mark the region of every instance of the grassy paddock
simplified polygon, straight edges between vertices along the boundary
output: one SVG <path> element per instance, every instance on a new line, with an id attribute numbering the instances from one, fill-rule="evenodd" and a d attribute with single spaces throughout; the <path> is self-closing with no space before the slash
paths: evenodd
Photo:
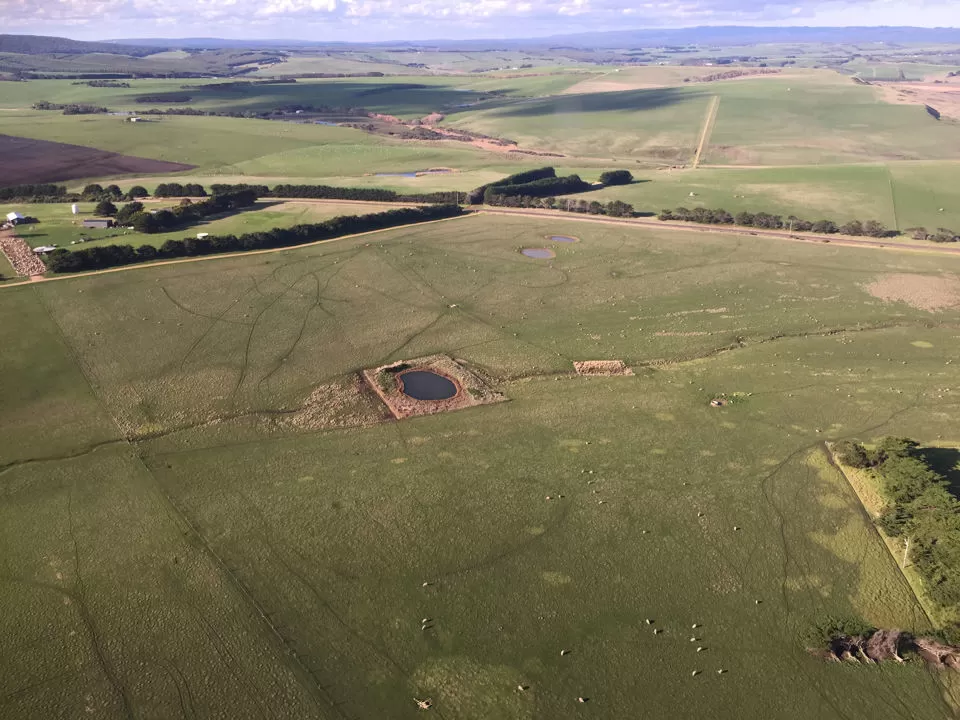
<path id="1" fill-rule="evenodd" d="M 24 226 L 18 235 L 34 247 L 45 245 L 56 245 L 69 248 L 70 243 L 85 239 L 83 246 L 110 244 L 151 245 L 158 247 L 170 239 L 182 239 L 203 232 L 213 235 L 235 235 L 269 230 L 278 227 L 291 227 L 298 224 L 315 223 L 341 215 L 354 215 L 378 212 L 399 207 L 392 204 L 348 202 L 284 202 L 261 200 L 251 208 L 217 217 L 208 218 L 187 228 L 171 232 L 146 234 L 120 227 L 108 229 L 84 229 L 81 224 L 83 218 L 92 216 L 95 203 L 79 203 L 81 214 L 72 216 L 70 204 L 49 204 L 23 205 L 24 213 L 37 217 L 41 222 L 35 225 Z M 146 202 L 147 209 L 175 207 L 176 200 Z"/>
<path id="2" fill-rule="evenodd" d="M 815 718 L 860 719 L 951 716 L 939 678 L 919 666 L 850 667 L 819 662 L 805 651 L 803 637 L 811 624 L 831 614 L 921 632 L 929 628 L 914 598 L 845 482 L 823 456 L 823 440 L 896 434 L 926 439 L 951 433 L 960 419 L 952 366 L 960 309 L 929 311 L 867 293 L 868 284 L 895 273 L 930 279 L 960 272 L 957 259 L 512 217 L 483 216 L 300 249 L 3 289 L 0 337 L 19 351 L 5 354 L 0 449 L 9 460 L 43 460 L 6 469 L 0 512 L 6 576 L 32 580 L 4 584 L 6 714 L 12 717 L 68 715 L 91 701 L 98 716 L 176 715 L 176 697 L 190 697 L 194 708 L 228 708 L 233 717 L 255 716 L 262 696 L 290 717 L 418 717 L 411 697 L 430 697 L 447 718 L 577 717 L 581 695 L 600 718 L 639 717 L 651 706 L 694 717 L 796 718 L 798 706 Z M 485 370 L 511 402 L 398 423 L 378 424 L 376 404 L 350 392 L 350 378 L 360 369 L 440 351 Z M 588 378 L 572 375 L 572 361 L 622 358 L 636 370 L 631 378 Z M 577 235 L 548 262 L 524 258 L 518 248 L 543 245 L 548 234 Z M 68 649 L 42 640 L 53 628 L 69 639 Z M 712 409 L 708 400 L 724 393 L 738 402 Z M 130 442 L 89 452 L 91 445 L 121 437 Z M 144 675 L 143 662 L 168 670 Z"/>

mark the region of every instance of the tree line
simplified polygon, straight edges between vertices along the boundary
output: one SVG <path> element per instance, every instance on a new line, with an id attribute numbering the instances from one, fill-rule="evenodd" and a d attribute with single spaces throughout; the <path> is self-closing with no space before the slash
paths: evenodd
<path id="1" fill-rule="evenodd" d="M 857 442 L 843 441 L 833 447 L 838 459 L 846 466 L 870 470 L 879 479 L 881 492 L 890 505 L 877 520 L 877 525 L 890 537 L 902 538 L 910 543 L 909 559 L 922 577 L 924 590 L 935 603 L 952 610 L 960 609 L 960 502 L 950 491 L 950 482 L 933 469 L 918 443 L 910 439 L 886 437 L 872 451 Z M 953 634 L 960 638 L 960 625 L 953 627 Z"/>
<path id="2" fill-rule="evenodd" d="M 438 204 L 458 203 L 462 194 L 454 191 L 447 191 L 428 193 L 402 193 L 382 188 L 357 188 L 320 185 L 302 185 L 280 184 L 271 189 L 264 185 L 248 185 L 212 184 L 210 192 L 219 193 L 244 188 L 254 189 L 260 197 L 350 200 L 373 202 L 400 202 Z"/>
<path id="3" fill-rule="evenodd" d="M 49 269 L 57 273 L 79 272 L 133 264 L 160 259 L 217 254 L 222 253 L 288 247 L 370 231 L 455 217 L 463 214 L 464 210 L 458 205 L 433 205 L 419 208 L 402 208 L 379 213 L 354 216 L 340 216 L 320 223 L 299 225 L 289 228 L 277 228 L 268 231 L 249 233 L 238 236 L 230 235 L 167 241 L 158 248 L 151 245 L 111 245 L 90 247 L 73 251 L 57 249 L 44 258 Z"/>
<path id="4" fill-rule="evenodd" d="M 4 187 L 0 187 L 0 200 L 7 201 L 33 202 L 33 198 L 61 198 L 67 196 L 67 187 L 60 185 L 45 183 L 41 184 L 23 184 Z"/>
<path id="5" fill-rule="evenodd" d="M 154 197 L 162 198 L 173 197 L 207 197 L 207 192 L 203 186 L 199 184 L 193 183 L 182 184 L 178 183 L 160 183 L 153 193 Z"/>
<path id="6" fill-rule="evenodd" d="M 766 229 L 783 229 L 793 232 L 811 232 L 821 234 L 840 234 L 881 238 L 896 235 L 896 231 L 890 231 L 880 222 L 873 220 L 865 222 L 854 220 L 841 225 L 829 220 L 809 221 L 791 215 L 785 218 L 781 216 L 764 212 L 754 213 L 744 211 L 734 215 L 723 209 L 698 208 L 692 209 L 681 207 L 673 210 L 665 209 L 658 216 L 661 221 L 684 221 L 704 224 L 733 225 Z"/>
<path id="7" fill-rule="evenodd" d="M 906 232 L 914 239 L 919 240 L 927 240 L 933 242 L 941 243 L 956 242 L 960 241 L 960 236 L 951 229 L 942 227 L 930 232 L 924 227 L 907 228 Z"/>
<path id="8" fill-rule="evenodd" d="M 78 115 L 101 114 L 106 114 L 110 112 L 109 108 L 83 104 L 72 103 L 70 104 L 60 104 L 43 101 L 34 104 L 32 109 L 43 111 L 62 111 L 64 115 Z"/>
<path id="9" fill-rule="evenodd" d="M 632 217 L 636 214 L 633 205 L 617 200 L 604 203 L 582 199 L 549 197 L 543 198 L 528 196 L 513 196 L 504 198 L 498 198 L 494 205 L 503 207 L 545 209 L 584 214 L 601 215 L 612 217 Z"/>
<path id="10" fill-rule="evenodd" d="M 484 204 L 523 207 L 531 207 L 535 205 L 519 204 L 509 198 L 547 198 L 584 192 L 594 187 L 575 174 L 565 177 L 558 177 L 554 167 L 545 167 L 511 175 L 498 181 L 480 186 L 467 194 L 467 204 Z M 623 185 L 631 183 L 634 179 L 631 173 L 626 170 L 605 171 L 601 176 L 600 181 L 604 186 Z"/>

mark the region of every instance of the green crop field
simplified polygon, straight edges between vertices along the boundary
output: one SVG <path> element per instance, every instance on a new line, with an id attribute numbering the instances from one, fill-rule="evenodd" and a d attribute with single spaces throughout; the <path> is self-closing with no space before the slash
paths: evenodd
<path id="1" fill-rule="evenodd" d="M 82 227 L 82 219 L 92 217 L 95 203 L 78 203 L 80 213 L 73 217 L 70 204 L 29 204 L 18 206 L 23 215 L 37 217 L 39 224 L 25 226 L 16 233 L 32 247 L 55 245 L 63 248 L 83 240 L 84 246 L 109 244 L 152 245 L 158 247 L 168 240 L 195 236 L 198 232 L 213 235 L 238 235 L 269 230 L 278 227 L 291 227 L 298 224 L 316 223 L 340 215 L 352 215 L 379 212 L 397 207 L 397 205 L 366 202 L 326 201 L 291 201 L 285 202 L 262 200 L 250 209 L 231 213 L 223 217 L 212 217 L 178 231 L 163 233 L 146 234 L 120 227 L 105 229 L 86 229 Z M 176 199 L 146 203 L 147 209 L 172 208 L 178 203 Z"/>
<path id="2" fill-rule="evenodd" d="M 0 708 L 4 717 L 179 717 L 416 718 L 415 698 L 430 698 L 437 717 L 465 719 L 602 718 L 736 718 L 938 719 L 956 716 L 956 683 L 916 661 L 872 666 L 828 663 L 807 652 L 809 630 L 827 617 L 858 617 L 878 626 L 928 632 L 930 624 L 845 480 L 827 461 L 823 441 L 895 434 L 946 444 L 959 442 L 960 395 L 953 366 L 960 318 L 960 258 L 582 223 L 567 219 L 481 215 L 272 253 L 143 268 L 1 289 L 0 532 L 3 601 Z M 355 384 L 359 370 L 436 353 L 449 354 L 481 372 L 508 402 L 402 421 L 386 421 L 378 399 Z M 634 369 L 627 378 L 574 375 L 573 361 L 617 359 Z M 553 260 L 526 259 L 517 250 L 548 245 L 557 253 Z M 576 235 L 578 244 L 551 243 L 551 234 Z"/>

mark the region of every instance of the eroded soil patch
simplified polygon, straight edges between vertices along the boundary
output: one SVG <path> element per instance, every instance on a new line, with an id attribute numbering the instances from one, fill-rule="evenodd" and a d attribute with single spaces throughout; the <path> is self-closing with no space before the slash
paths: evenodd
<path id="1" fill-rule="evenodd" d="M 395 418 L 400 419 L 456 410 L 504 401 L 505 397 L 492 389 L 486 379 L 478 372 L 470 369 L 462 362 L 443 355 L 437 355 L 390 364 L 363 371 L 362 375 L 369 386 L 380 398 Z M 403 392 L 403 376 L 414 372 L 428 372 L 441 376 L 455 385 L 456 393 L 453 397 L 433 400 L 419 400 Z"/>
<path id="2" fill-rule="evenodd" d="M 954 276 L 932 276 L 904 273 L 896 273 L 882 276 L 864 287 L 872 296 L 890 302 L 903 302 L 915 308 L 933 312 L 960 306 L 960 279 Z"/>
<path id="3" fill-rule="evenodd" d="M 634 374 L 632 369 L 621 360 L 604 361 L 578 361 L 574 362 L 575 369 L 578 374 L 586 376 L 631 376 Z"/>

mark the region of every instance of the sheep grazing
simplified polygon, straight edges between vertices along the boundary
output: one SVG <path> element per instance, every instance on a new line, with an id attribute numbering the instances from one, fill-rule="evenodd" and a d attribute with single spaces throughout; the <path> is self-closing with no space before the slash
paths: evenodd
<path id="1" fill-rule="evenodd" d="M 588 698 L 581 696 L 577 698 L 577 701 L 580 703 L 586 703 L 588 700 Z"/>
<path id="2" fill-rule="evenodd" d="M 653 631 L 654 635 L 657 635 L 661 633 L 663 631 L 659 629 L 654 629 Z"/>
<path id="3" fill-rule="evenodd" d="M 699 511 L 697 516 L 698 518 L 702 518 L 704 517 L 704 513 Z"/>
<path id="4" fill-rule="evenodd" d="M 560 651 L 560 655 L 563 656 L 569 655 L 571 651 L 566 649 Z"/>
<path id="5" fill-rule="evenodd" d="M 429 699 L 422 700 L 415 698 L 413 699 L 421 710 L 428 710 L 432 705 L 432 701 Z"/>
<path id="6" fill-rule="evenodd" d="M 697 623 L 694 623 L 691 627 L 693 628 L 691 629 L 696 629 L 700 627 L 701 626 Z"/>
<path id="7" fill-rule="evenodd" d="M 717 674 L 720 675 L 725 674 L 727 671 L 724 669 L 718 669 Z"/>
<path id="8" fill-rule="evenodd" d="M 695 677 L 696 676 L 697 676 L 702 672 L 698 670 L 694 670 L 693 672 L 692 670 L 691 676 Z"/>
<path id="9" fill-rule="evenodd" d="M 521 692 L 525 692 L 529 687 L 530 686 L 526 685 L 521 684 L 517 686 L 517 690 Z"/>
<path id="10" fill-rule="evenodd" d="M 651 619 L 649 618 L 645 620 L 645 621 L 647 625 L 652 625 L 654 621 Z"/>
<path id="11" fill-rule="evenodd" d="M 698 653 L 702 652 L 706 650 L 706 648 L 701 646 L 698 646 L 696 650 Z"/>

